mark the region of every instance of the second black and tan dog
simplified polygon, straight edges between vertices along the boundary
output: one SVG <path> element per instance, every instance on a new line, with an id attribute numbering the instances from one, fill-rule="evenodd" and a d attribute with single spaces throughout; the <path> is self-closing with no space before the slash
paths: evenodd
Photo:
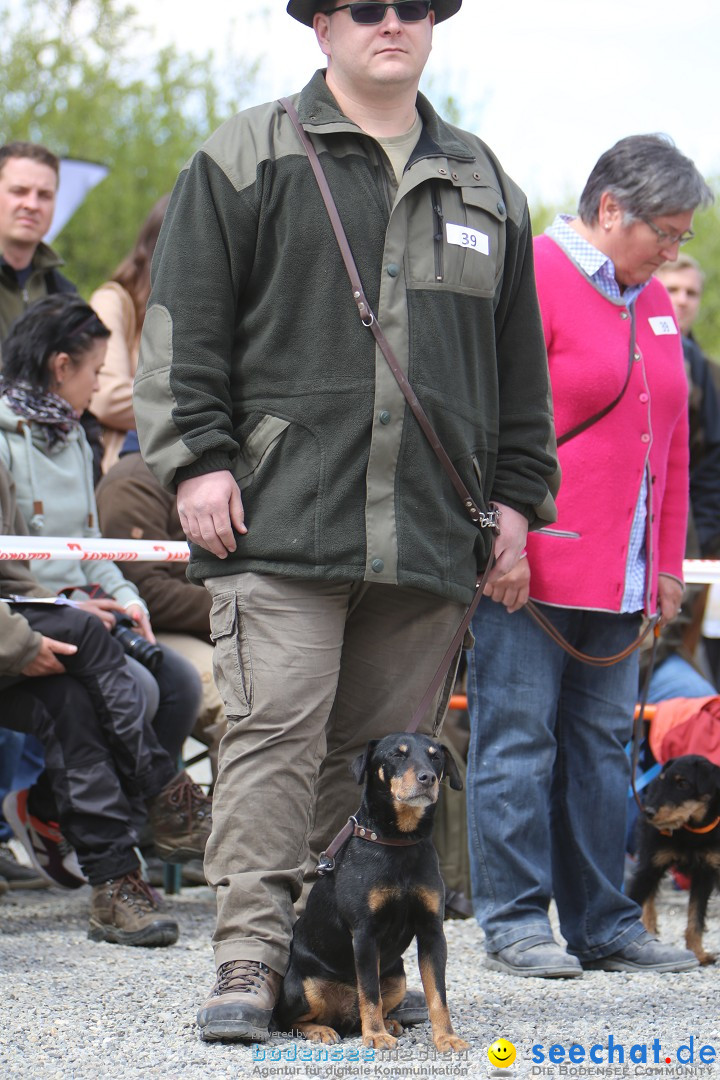
<path id="1" fill-rule="evenodd" d="M 416 936 L 419 966 L 436 1048 L 441 1052 L 466 1050 L 468 1044 L 454 1033 L 446 1000 L 445 975 L 447 950 L 443 927 L 444 889 L 431 834 L 440 781 L 446 776 L 452 788 L 463 788 L 456 765 L 444 745 L 423 735 L 398 734 L 371 742 L 352 767 L 356 780 L 365 785 L 354 833 L 337 855 L 334 870 L 316 882 L 294 930 L 290 960 L 275 1015 L 276 1027 L 283 1031 L 298 1030 L 309 1040 L 332 1044 L 360 1029 L 364 1046 L 391 1050 L 402 1027 L 386 1015 L 404 998 L 406 986 L 402 955 Z"/>
<path id="2" fill-rule="evenodd" d="M 628 894 L 643 907 L 643 924 L 653 935 L 657 930 L 655 898 L 660 882 L 666 871 L 674 866 L 691 881 L 686 939 L 687 947 L 694 952 L 701 964 L 712 964 L 716 958 L 704 949 L 702 941 L 709 898 L 714 888 L 720 889 L 720 768 L 703 756 L 687 755 L 666 761 L 659 775 L 647 788 L 643 817 L 638 822 L 638 861 Z"/>

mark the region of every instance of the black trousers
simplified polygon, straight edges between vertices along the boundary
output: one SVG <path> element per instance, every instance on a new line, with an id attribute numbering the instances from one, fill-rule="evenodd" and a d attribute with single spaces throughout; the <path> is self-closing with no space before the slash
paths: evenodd
<path id="1" fill-rule="evenodd" d="M 46 636 L 78 645 L 77 654 L 61 658 L 66 675 L 0 680 L 0 725 L 36 736 L 45 746 L 47 780 L 31 790 L 30 809 L 43 818 L 54 798 L 61 831 L 76 850 L 82 868 L 92 885 L 137 869 L 132 804 L 154 797 L 173 777 L 177 770 L 174 762 L 160 744 L 150 723 L 146 720 L 144 702 L 136 682 L 125 664 L 123 650 L 96 617 L 71 607 L 27 603 L 16 607 L 33 628 Z"/>

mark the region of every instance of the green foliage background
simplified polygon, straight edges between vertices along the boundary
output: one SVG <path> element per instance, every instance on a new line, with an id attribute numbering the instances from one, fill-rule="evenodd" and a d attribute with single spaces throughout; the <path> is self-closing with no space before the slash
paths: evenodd
<path id="1" fill-rule="evenodd" d="M 140 225 L 156 199 L 171 188 L 179 169 L 211 131 L 246 102 L 258 69 L 254 57 L 228 57 L 222 64 L 214 53 L 199 58 L 168 47 L 153 52 L 151 38 L 135 8 L 124 0 L 25 0 L 21 6 L 0 1 L 0 144 L 15 138 L 43 142 L 60 155 L 95 160 L 109 166 L 110 174 L 90 195 L 56 241 L 70 277 L 86 296 L 107 277 L 132 245 Z M 696 238 L 686 250 L 700 261 L 708 278 L 696 335 L 707 353 L 720 361 L 720 204 L 695 217 Z M 437 92 L 431 81 L 427 90 L 452 122 L 467 124 L 458 98 Z M 535 232 L 541 232 L 559 209 L 572 211 L 578 194 L 560 206 L 537 204 L 531 207 Z M 720 194 L 720 177 L 711 184 Z"/>
<path id="2" fill-rule="evenodd" d="M 222 68 L 214 55 L 198 57 L 183 54 L 171 47 L 155 51 L 135 9 L 121 0 L 25 0 L 21 8 L 0 2 L 0 144 L 19 138 L 43 143 L 59 155 L 101 162 L 109 167 L 111 173 L 89 196 L 54 244 L 66 262 L 66 272 L 85 296 L 108 277 L 133 244 L 139 228 L 153 203 L 172 187 L 179 169 L 211 131 L 241 106 L 254 77 L 254 64 L 241 60 Z"/>

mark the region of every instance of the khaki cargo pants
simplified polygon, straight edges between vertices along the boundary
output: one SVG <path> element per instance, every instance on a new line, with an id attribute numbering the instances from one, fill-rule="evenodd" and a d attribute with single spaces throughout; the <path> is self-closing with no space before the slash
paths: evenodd
<path id="1" fill-rule="evenodd" d="M 213 830 L 206 852 L 205 873 L 217 896 L 217 922 L 214 940 L 216 965 L 235 959 L 260 960 L 281 974 L 286 970 L 296 901 L 300 895 L 309 851 L 317 856 L 360 803 L 360 790 L 347 768 L 370 740 L 405 728 L 432 678 L 463 616 L 463 606 L 421 591 L 383 584 L 313 581 L 249 573 L 206 580 L 212 599 L 211 628 L 215 646 L 215 677 L 228 714 L 228 729 L 220 744 L 218 778 L 214 793 Z M 438 729 L 443 718 L 454 670 L 420 728 L 428 732 Z"/>

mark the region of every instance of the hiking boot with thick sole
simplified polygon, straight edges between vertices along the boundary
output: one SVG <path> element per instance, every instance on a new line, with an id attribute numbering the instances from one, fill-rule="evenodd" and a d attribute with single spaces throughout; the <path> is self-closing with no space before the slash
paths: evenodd
<path id="1" fill-rule="evenodd" d="M 212 825 L 211 812 L 212 800 L 183 770 L 157 796 L 148 801 L 149 821 L 157 854 L 164 860 L 175 863 L 182 863 L 203 857 L 206 844 L 210 834 Z"/>
<path id="2" fill-rule="evenodd" d="M 210 997 L 197 1014 L 197 1022 L 201 1030 L 201 1038 L 206 1041 L 266 1041 L 269 1037 L 268 1027 L 281 987 L 281 976 L 264 964 L 257 961 L 234 960 L 224 963 L 218 968 L 217 980 Z"/>
<path id="3" fill-rule="evenodd" d="M 179 935 L 177 923 L 161 914 L 159 898 L 137 871 L 93 887 L 90 910 L 90 922 L 88 934 L 90 940 L 130 946 L 159 947 L 173 944 Z"/>
<path id="4" fill-rule="evenodd" d="M 25 849 L 34 867 L 47 882 L 65 889 L 72 890 L 82 887 L 87 881 L 79 864 L 75 850 L 63 836 L 56 822 L 40 820 L 28 811 L 28 788 L 9 793 L 2 802 L 3 815 L 17 838 Z"/>

